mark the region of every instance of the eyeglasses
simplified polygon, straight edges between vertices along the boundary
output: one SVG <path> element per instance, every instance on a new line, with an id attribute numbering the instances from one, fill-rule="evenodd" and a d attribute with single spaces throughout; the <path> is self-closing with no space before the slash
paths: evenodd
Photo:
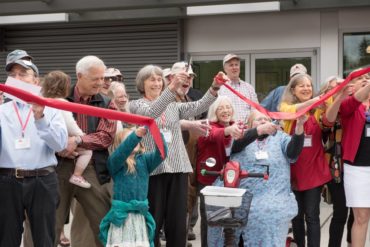
<path id="1" fill-rule="evenodd" d="M 231 110 L 232 110 L 232 107 L 229 105 L 225 105 L 227 106 L 221 106 L 217 107 L 216 111 Z"/>
<path id="2" fill-rule="evenodd" d="M 19 77 L 20 78 L 26 78 L 30 76 L 35 76 L 34 73 L 20 72 L 11 72 L 7 74 L 9 75 L 8 76 L 15 78 Z"/>
<path id="3" fill-rule="evenodd" d="M 104 77 L 104 81 L 107 82 L 112 82 L 114 81 L 123 82 L 123 77 L 121 76 L 113 76 L 111 77 Z"/>
<path id="4" fill-rule="evenodd" d="M 256 118 L 252 121 L 258 121 L 259 122 L 264 121 L 269 122 L 272 120 L 266 117 L 258 117 L 260 118 Z"/>

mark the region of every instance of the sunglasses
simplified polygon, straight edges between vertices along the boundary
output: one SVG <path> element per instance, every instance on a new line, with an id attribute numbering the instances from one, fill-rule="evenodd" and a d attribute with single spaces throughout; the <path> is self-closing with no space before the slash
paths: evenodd
<path id="1" fill-rule="evenodd" d="M 123 82 L 123 77 L 121 76 L 113 76 L 111 77 L 106 77 L 105 76 L 104 81 L 114 82 L 113 81 Z"/>

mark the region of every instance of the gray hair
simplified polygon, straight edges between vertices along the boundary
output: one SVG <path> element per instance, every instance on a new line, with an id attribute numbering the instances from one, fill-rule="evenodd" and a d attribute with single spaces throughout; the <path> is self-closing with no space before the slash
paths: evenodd
<path id="1" fill-rule="evenodd" d="M 162 76 L 163 74 L 162 70 L 159 66 L 153 65 L 146 65 L 139 71 L 136 77 L 136 86 L 139 93 L 143 95 L 145 94 L 144 85 L 144 81 L 146 80 L 153 75 L 157 75 Z M 162 91 L 164 88 L 164 81 L 163 84 Z"/>
<path id="2" fill-rule="evenodd" d="M 117 81 L 113 81 L 108 89 L 108 96 L 111 100 L 112 99 L 115 97 L 115 93 L 117 89 L 122 88 L 127 94 L 125 86 L 123 83 Z"/>
<path id="3" fill-rule="evenodd" d="M 288 84 L 285 89 L 281 99 L 281 102 L 284 102 L 288 104 L 294 104 L 299 103 L 298 99 L 293 95 L 292 91 L 297 85 L 300 82 L 305 78 L 306 78 L 310 81 L 312 88 L 312 93 L 314 93 L 314 89 L 312 81 L 312 78 L 307 74 L 297 74 L 291 78 Z"/>
<path id="4" fill-rule="evenodd" d="M 77 62 L 76 67 L 76 74 L 87 74 L 90 69 L 93 68 L 98 68 L 102 67 L 106 68 L 106 67 L 103 61 L 99 58 L 95 56 L 90 55 L 82 58 Z"/>
<path id="5" fill-rule="evenodd" d="M 231 121 L 234 121 L 236 117 L 235 109 L 233 104 L 229 97 L 227 96 L 218 96 L 218 97 L 215 102 L 211 105 L 208 111 L 207 118 L 210 121 L 214 122 L 218 122 L 218 119 L 216 113 L 217 109 L 221 103 L 225 101 L 231 105 L 233 113 L 231 117 Z"/>
<path id="6" fill-rule="evenodd" d="M 342 80 L 343 79 L 337 76 L 329 76 L 321 85 L 320 92 L 319 90 L 319 95 L 320 95 L 327 92 L 329 88 L 329 84 L 333 81 L 337 81 L 337 82 Z"/>

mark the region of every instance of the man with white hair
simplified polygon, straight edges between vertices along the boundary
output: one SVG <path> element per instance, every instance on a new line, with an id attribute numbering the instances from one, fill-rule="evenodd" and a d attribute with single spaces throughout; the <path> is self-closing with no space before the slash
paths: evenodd
<path id="1" fill-rule="evenodd" d="M 255 102 L 258 103 L 258 99 L 255 91 L 253 87 L 248 83 L 240 79 L 240 57 L 235 54 L 227 54 L 223 60 L 223 67 L 226 74 L 229 79 L 229 81 L 225 83 L 229 85 L 234 89 L 246 97 Z M 225 87 L 221 87 L 219 94 L 220 96 L 224 95 L 230 98 L 235 108 L 236 114 L 236 120 L 240 120 L 245 122 L 249 115 L 251 111 L 251 106 L 245 102 L 232 92 Z"/>
<path id="2" fill-rule="evenodd" d="M 89 225 L 80 226 L 85 228 L 90 226 L 93 232 L 95 241 L 95 246 L 101 246 L 98 236 L 99 232 L 99 225 L 101 220 L 109 210 L 111 205 L 110 178 L 106 165 L 106 161 L 108 157 L 108 148 L 112 143 L 116 129 L 116 125 L 115 121 L 86 115 L 87 114 L 74 114 L 77 123 L 82 130 L 87 134 L 81 137 L 68 137 L 68 147 L 64 151 L 60 153 L 59 164 L 57 170 L 59 179 L 60 195 L 60 203 L 57 212 L 57 217 L 56 234 L 59 236 L 70 207 L 72 199 L 76 198 L 89 222 Z M 79 60 L 76 65 L 77 81 L 75 86 L 71 88 L 71 92 L 67 99 L 72 102 L 104 108 L 109 108 L 110 104 L 110 100 L 99 93 L 102 87 L 104 80 L 104 73 L 106 68 L 104 62 L 97 57 L 93 56 L 86 56 Z M 76 151 L 77 146 L 85 149 L 89 149 L 93 151 L 93 156 L 84 173 L 85 178 L 90 183 L 92 188 L 87 190 L 67 182 L 74 168 Z M 74 239 L 73 234 L 81 234 L 73 228 L 72 222 L 72 246 L 91 247 L 91 245 L 87 246 L 85 242 L 81 243 L 73 243 Z M 74 221 L 80 216 L 74 215 Z M 58 246 L 56 241 L 55 246 Z"/>

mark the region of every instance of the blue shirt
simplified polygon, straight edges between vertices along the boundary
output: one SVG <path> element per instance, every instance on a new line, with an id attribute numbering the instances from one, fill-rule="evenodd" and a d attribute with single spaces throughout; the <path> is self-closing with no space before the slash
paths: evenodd
<path id="1" fill-rule="evenodd" d="M 279 86 L 269 93 L 265 98 L 260 104 L 262 106 L 267 110 L 271 112 L 275 112 L 279 111 L 278 108 L 282 96 L 284 92 L 286 86 Z"/>
<path id="2" fill-rule="evenodd" d="M 52 108 L 45 107 L 44 112 L 44 117 L 35 121 L 30 105 L 26 104 L 16 103 L 20 117 L 22 120 L 22 124 L 20 122 L 12 100 L 0 106 L 0 168 L 19 168 L 32 170 L 58 164 L 55 153 L 61 151 L 67 147 L 68 136 L 64 120 L 59 110 Z M 29 120 L 24 132 L 24 138 L 30 139 L 30 147 L 26 149 L 15 149 L 15 141 L 22 137 L 22 127 L 25 123 L 31 109 L 31 112 Z"/>

